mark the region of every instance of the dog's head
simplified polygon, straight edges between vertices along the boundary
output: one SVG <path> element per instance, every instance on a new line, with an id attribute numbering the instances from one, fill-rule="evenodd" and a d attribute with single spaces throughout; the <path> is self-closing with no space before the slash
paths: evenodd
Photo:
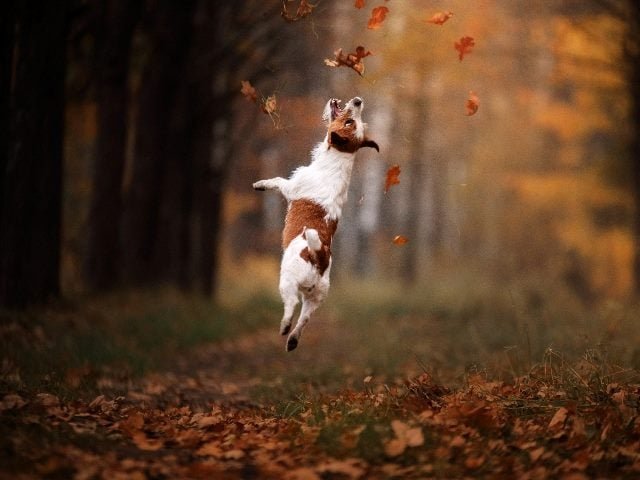
<path id="1" fill-rule="evenodd" d="M 332 99 L 328 101 L 325 107 L 323 115 L 323 119 L 327 122 L 328 130 L 327 140 L 329 144 L 329 148 L 335 148 L 342 152 L 355 153 L 359 148 L 368 147 L 374 148 L 379 152 L 379 148 L 376 142 L 366 137 L 365 131 L 366 125 L 362 120 L 363 100 L 359 97 L 355 97 L 350 100 L 342 107 L 340 105 L 341 101 L 336 99 Z"/>

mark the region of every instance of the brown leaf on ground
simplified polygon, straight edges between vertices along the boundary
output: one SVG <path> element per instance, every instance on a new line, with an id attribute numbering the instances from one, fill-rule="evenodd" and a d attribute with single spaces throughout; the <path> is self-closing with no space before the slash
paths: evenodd
<path id="1" fill-rule="evenodd" d="M 548 429 L 552 429 L 560 427 L 564 427 L 564 425 L 568 417 L 568 411 L 566 407 L 561 407 L 555 412 L 548 425 Z"/>

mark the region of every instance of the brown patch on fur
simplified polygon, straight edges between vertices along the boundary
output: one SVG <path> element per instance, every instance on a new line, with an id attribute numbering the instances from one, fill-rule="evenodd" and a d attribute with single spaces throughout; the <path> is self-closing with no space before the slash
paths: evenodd
<path id="1" fill-rule="evenodd" d="M 366 147 L 374 148 L 379 152 L 379 148 L 376 142 L 365 137 L 359 142 L 356 136 L 356 122 L 347 123 L 352 120 L 350 111 L 345 111 L 330 123 L 328 129 L 328 142 L 330 146 L 335 148 L 339 151 L 347 153 L 354 153 L 361 148 Z"/>
<path id="2" fill-rule="evenodd" d="M 345 111 L 330 123 L 328 129 L 328 140 L 330 147 L 333 147 L 342 152 L 349 153 L 355 153 L 360 147 L 361 142 L 356 138 L 356 123 L 351 117 L 351 111 Z M 347 124 L 350 119 L 351 123 Z"/>
<path id="3" fill-rule="evenodd" d="M 317 231 L 323 248 L 316 252 L 309 252 L 308 248 L 303 249 L 300 254 L 302 258 L 316 266 L 322 275 L 328 266 L 331 255 L 331 246 L 332 238 L 337 228 L 338 220 L 325 220 L 326 212 L 324 208 L 311 200 L 304 199 L 300 199 L 290 202 L 285 220 L 285 224 L 283 232 L 282 243 L 283 249 L 286 249 L 293 239 L 302 233 L 305 228 L 311 228 Z"/>

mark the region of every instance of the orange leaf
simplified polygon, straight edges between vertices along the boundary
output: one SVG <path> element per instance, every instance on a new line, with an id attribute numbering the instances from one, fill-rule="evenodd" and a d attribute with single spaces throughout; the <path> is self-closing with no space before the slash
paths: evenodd
<path id="1" fill-rule="evenodd" d="M 242 86 L 241 91 L 242 95 L 244 95 L 246 99 L 250 101 L 257 102 L 257 92 L 255 88 L 253 87 L 249 81 L 242 80 L 241 83 Z"/>
<path id="2" fill-rule="evenodd" d="M 470 53 L 475 45 L 475 41 L 472 37 L 464 36 L 457 42 L 455 42 L 454 47 L 459 53 L 459 60 L 462 61 L 465 54 Z"/>
<path id="3" fill-rule="evenodd" d="M 395 245 L 401 246 L 406 244 L 406 242 L 407 244 L 409 239 L 402 235 L 396 235 L 392 241 Z"/>
<path id="4" fill-rule="evenodd" d="M 430 19 L 426 20 L 427 23 L 432 23 L 438 25 L 443 25 L 452 15 L 453 17 L 453 13 L 449 11 L 444 11 L 446 12 L 438 12 L 433 15 Z"/>
<path id="5" fill-rule="evenodd" d="M 385 182 L 384 193 L 387 193 L 391 186 L 395 185 L 400 183 L 399 176 L 401 171 L 399 165 L 394 165 L 388 169 Z"/>
<path id="6" fill-rule="evenodd" d="M 375 7 L 372 11 L 371 16 L 368 22 L 367 29 L 376 29 L 380 28 L 386 16 L 389 12 L 388 8 L 384 6 Z"/>
<path id="7" fill-rule="evenodd" d="M 567 419 L 568 414 L 568 410 L 564 407 L 560 407 L 555 413 L 548 425 L 548 428 L 563 427 Z"/>
<path id="8" fill-rule="evenodd" d="M 342 49 L 340 48 L 334 52 L 334 59 L 325 59 L 324 62 L 326 66 L 333 67 L 347 66 L 352 69 L 362 76 L 365 68 L 362 59 L 367 56 L 372 55 L 372 52 L 368 51 L 362 46 L 358 46 L 355 52 L 353 53 L 344 54 Z"/>
<path id="9" fill-rule="evenodd" d="M 367 0 L 355 0 L 355 8 L 360 9 L 364 8 L 365 6 L 365 1 Z"/>
<path id="10" fill-rule="evenodd" d="M 469 97 L 466 103 L 466 115 L 469 116 L 473 115 L 478 111 L 479 105 L 479 99 L 477 95 L 472 91 L 469 92 Z"/>

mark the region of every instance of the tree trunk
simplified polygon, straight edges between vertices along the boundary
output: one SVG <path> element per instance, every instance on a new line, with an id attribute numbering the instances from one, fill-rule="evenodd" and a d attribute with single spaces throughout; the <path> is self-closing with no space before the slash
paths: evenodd
<path id="1" fill-rule="evenodd" d="M 11 81 L 13 70 L 13 61 L 15 18 L 15 8 L 14 1 L 10 0 L 4 8 L 3 14 L 0 18 L 0 64 L 2 67 L 0 70 L 0 216 L 2 213 L 2 203 L 4 199 L 4 176 L 8 160 L 9 146 L 10 118 Z"/>
<path id="2" fill-rule="evenodd" d="M 158 268 L 155 262 L 157 248 L 159 209 L 161 198 L 163 177 L 166 170 L 168 137 L 170 132 L 168 127 L 174 105 L 179 79 L 183 76 L 192 27 L 193 2 L 176 2 L 169 0 L 162 0 L 157 2 L 155 19 L 152 26 L 151 39 L 152 52 L 144 72 L 139 94 L 132 175 L 126 198 L 123 221 L 124 261 L 124 277 L 128 283 L 142 285 L 152 283 L 157 280 Z"/>
<path id="3" fill-rule="evenodd" d="M 92 182 L 93 187 L 88 222 L 88 241 L 85 262 L 85 275 L 88 286 L 95 291 L 113 288 L 118 283 L 119 241 L 122 201 L 121 197 L 127 135 L 129 58 L 133 33 L 142 6 L 140 0 L 102 0 L 100 4 L 100 25 L 96 36 L 97 64 L 96 94 L 97 106 L 97 123 L 96 156 Z"/>
<path id="4" fill-rule="evenodd" d="M 23 1 L 17 6 L 15 20 L 14 55 L 10 112 L 9 149 L 0 181 L 3 185 L 2 212 L 0 216 L 0 304 L 9 307 L 20 307 L 43 302 L 59 294 L 60 235 L 61 213 L 65 62 L 67 23 L 66 2 L 47 2 Z"/>

